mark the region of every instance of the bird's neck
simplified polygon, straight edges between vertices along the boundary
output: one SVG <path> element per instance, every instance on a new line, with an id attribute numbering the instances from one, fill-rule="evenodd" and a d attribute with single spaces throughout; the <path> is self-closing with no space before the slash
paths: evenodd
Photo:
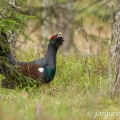
<path id="1" fill-rule="evenodd" d="M 49 68 L 56 69 L 56 61 L 57 49 L 53 46 L 49 44 L 47 51 L 44 58 L 45 64 L 47 64 L 48 69 Z"/>

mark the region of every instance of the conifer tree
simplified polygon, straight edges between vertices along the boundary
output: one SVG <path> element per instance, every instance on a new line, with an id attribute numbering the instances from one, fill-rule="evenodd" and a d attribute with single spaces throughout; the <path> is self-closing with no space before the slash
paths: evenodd
<path id="1" fill-rule="evenodd" d="M 8 39 L 6 39 L 6 37 L 1 33 L 3 33 L 8 36 L 11 35 L 12 37 L 12 33 L 15 33 L 16 37 L 20 34 L 25 35 L 23 36 L 28 37 L 25 33 L 26 22 L 28 18 L 32 18 L 29 16 L 25 15 L 18 12 L 18 9 L 23 9 L 20 7 L 20 3 L 22 2 L 26 2 L 23 0 L 1 0 L 0 3 L 0 73 L 2 73 L 6 77 L 5 79 L 10 82 L 13 81 L 15 82 L 13 83 L 20 85 L 21 80 L 24 83 L 27 78 L 23 76 L 15 70 L 15 66 L 14 66 L 10 64 L 9 63 L 7 59 L 4 54 L 5 52 L 10 51 L 10 47 L 8 43 Z"/>

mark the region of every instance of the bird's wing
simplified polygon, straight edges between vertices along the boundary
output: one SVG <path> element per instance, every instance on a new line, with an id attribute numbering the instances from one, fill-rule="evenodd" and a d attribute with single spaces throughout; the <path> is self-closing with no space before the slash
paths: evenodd
<path id="1" fill-rule="evenodd" d="M 36 80 L 38 80 L 43 79 L 40 77 L 42 77 L 44 73 L 44 69 L 42 65 L 40 65 L 32 63 L 27 63 L 25 64 L 26 63 L 19 65 L 17 69 L 18 69 L 19 73 L 20 72 L 25 76 L 30 77 Z"/>
<path id="2" fill-rule="evenodd" d="M 40 58 L 42 59 L 39 59 L 32 61 L 32 63 L 43 66 L 44 64 L 45 66 L 45 62 L 44 58 Z"/>

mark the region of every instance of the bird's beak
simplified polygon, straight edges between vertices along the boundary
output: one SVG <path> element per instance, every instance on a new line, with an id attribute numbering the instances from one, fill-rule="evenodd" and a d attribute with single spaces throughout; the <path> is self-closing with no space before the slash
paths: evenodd
<path id="1" fill-rule="evenodd" d="M 57 38 L 58 38 L 62 37 L 62 33 L 60 33 L 62 32 L 58 33 Z"/>

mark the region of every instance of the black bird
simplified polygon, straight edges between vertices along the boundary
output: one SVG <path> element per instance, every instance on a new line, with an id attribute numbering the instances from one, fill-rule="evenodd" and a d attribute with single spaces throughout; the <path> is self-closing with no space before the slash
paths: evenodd
<path id="1" fill-rule="evenodd" d="M 12 68 L 12 72 L 8 72 L 11 74 L 7 74 L 7 75 L 6 79 L 2 80 L 2 87 L 9 88 L 14 88 L 16 83 L 15 84 L 14 77 L 14 70 L 16 74 L 16 71 L 20 73 L 24 76 L 30 77 L 36 80 L 39 84 L 43 84 L 48 83 L 53 80 L 54 77 L 56 72 L 56 59 L 57 51 L 61 45 L 62 45 L 64 40 L 63 41 L 62 33 L 57 33 L 59 34 L 54 35 L 51 37 L 49 42 L 47 51 L 45 55 L 42 59 L 35 60 L 31 62 L 16 62 L 16 61 L 12 56 L 11 52 L 9 51 L 6 57 L 8 58 L 9 63 L 15 66 L 15 67 L 13 70 Z M 9 81 L 8 77 L 9 78 L 12 78 L 13 82 Z"/>

